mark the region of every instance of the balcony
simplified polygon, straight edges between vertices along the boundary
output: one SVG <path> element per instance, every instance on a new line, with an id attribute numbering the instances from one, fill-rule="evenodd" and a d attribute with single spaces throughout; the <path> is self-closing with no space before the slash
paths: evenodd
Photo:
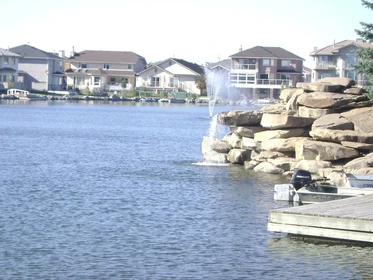
<path id="1" fill-rule="evenodd" d="M 257 70 L 256 68 L 256 64 L 236 64 L 232 66 L 232 69 L 235 70 Z"/>
<path id="2" fill-rule="evenodd" d="M 322 61 L 317 63 L 316 64 L 315 69 L 323 70 L 334 69 L 338 66 L 335 63 L 331 62 Z"/>
<path id="3" fill-rule="evenodd" d="M 230 84 L 232 86 L 250 88 L 281 88 L 284 86 L 292 86 L 293 82 L 291 80 L 285 79 L 253 79 L 250 78 L 246 79 L 231 79 Z"/>

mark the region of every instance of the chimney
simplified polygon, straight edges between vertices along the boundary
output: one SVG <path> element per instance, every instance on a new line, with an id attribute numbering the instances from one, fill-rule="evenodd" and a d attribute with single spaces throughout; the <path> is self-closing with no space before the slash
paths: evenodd
<path id="1" fill-rule="evenodd" d="M 72 51 L 70 53 L 70 57 L 74 57 L 75 55 L 74 46 L 72 46 Z"/>
<path id="2" fill-rule="evenodd" d="M 59 57 L 64 58 L 65 58 L 65 51 L 64 50 L 60 50 L 59 53 Z"/>
<path id="3" fill-rule="evenodd" d="M 241 53 L 242 51 L 242 45 L 241 43 L 239 50 Z"/>
<path id="4" fill-rule="evenodd" d="M 317 47 L 315 45 L 314 50 L 314 52 L 317 51 Z"/>

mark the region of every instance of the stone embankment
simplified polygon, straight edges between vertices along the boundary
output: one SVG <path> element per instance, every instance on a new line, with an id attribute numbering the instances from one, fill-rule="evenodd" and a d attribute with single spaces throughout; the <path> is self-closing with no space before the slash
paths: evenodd
<path id="1" fill-rule="evenodd" d="M 355 81 L 347 78 L 325 78 L 313 83 L 298 83 L 296 88 L 283 89 L 280 95 L 281 103 L 267 106 L 258 111 L 241 111 L 237 110 L 219 113 L 216 117 L 219 124 L 229 126 L 230 132 L 222 139 L 211 139 L 204 137 L 202 144 L 202 152 L 205 160 L 211 162 L 241 164 L 247 169 L 263 172 L 290 175 L 298 168 L 307 170 L 313 173 L 313 177 L 326 177 L 339 186 L 343 186 L 343 172 L 348 172 L 364 174 L 373 174 L 373 102 L 364 95 L 364 90 L 355 86 Z"/>

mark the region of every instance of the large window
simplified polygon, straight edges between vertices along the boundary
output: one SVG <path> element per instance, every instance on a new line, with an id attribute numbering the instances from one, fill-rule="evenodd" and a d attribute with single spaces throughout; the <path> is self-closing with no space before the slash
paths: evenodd
<path id="1" fill-rule="evenodd" d="M 110 68 L 109 64 L 104 64 L 104 69 L 109 69 Z"/>
<path id="2" fill-rule="evenodd" d="M 100 77 L 94 77 L 94 85 L 100 85 Z"/>
<path id="3" fill-rule="evenodd" d="M 291 65 L 291 60 L 281 60 L 281 66 L 284 67 L 290 67 Z"/>
<path id="4" fill-rule="evenodd" d="M 262 62 L 263 66 L 270 66 L 270 59 L 263 59 L 263 64 Z"/>
<path id="5" fill-rule="evenodd" d="M 159 77 L 152 77 L 151 80 L 151 85 L 152 87 L 156 87 L 160 86 L 160 81 Z"/>

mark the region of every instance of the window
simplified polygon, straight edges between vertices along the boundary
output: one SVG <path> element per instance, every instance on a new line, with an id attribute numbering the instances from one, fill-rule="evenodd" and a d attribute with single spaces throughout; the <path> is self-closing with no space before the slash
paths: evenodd
<path id="1" fill-rule="evenodd" d="M 110 80 L 111 83 L 115 83 L 116 82 L 116 78 L 115 77 L 111 77 Z"/>
<path id="2" fill-rule="evenodd" d="M 263 59 L 263 64 L 262 62 L 263 66 L 270 66 L 270 59 Z"/>
<path id="3" fill-rule="evenodd" d="M 152 87 L 156 87 L 160 85 L 159 78 L 160 77 L 152 77 L 151 80 L 151 85 Z"/>
<path id="4" fill-rule="evenodd" d="M 281 60 L 281 66 L 284 67 L 290 67 L 291 65 L 291 60 Z"/>
<path id="5" fill-rule="evenodd" d="M 4 66 L 5 65 L 9 64 L 9 57 L 4 57 L 3 64 L 4 62 Z"/>
<path id="6" fill-rule="evenodd" d="M 128 66 L 128 69 L 132 69 L 132 65 L 130 63 Z"/>
<path id="7" fill-rule="evenodd" d="M 99 85 L 100 83 L 100 77 L 94 77 L 94 85 Z"/>
<path id="8" fill-rule="evenodd" d="M 355 75 L 356 74 L 354 70 L 345 70 L 345 77 L 348 78 L 355 80 L 354 79 L 356 78 Z"/>
<path id="9" fill-rule="evenodd" d="M 109 64 L 104 64 L 104 69 L 109 69 L 110 68 Z"/>
<path id="10" fill-rule="evenodd" d="M 79 63 L 78 66 L 80 68 L 88 68 L 88 64 L 84 63 Z"/>
<path id="11" fill-rule="evenodd" d="M 283 80 L 290 80 L 290 75 L 281 74 L 280 79 Z"/>
<path id="12" fill-rule="evenodd" d="M 260 74 L 259 77 L 259 79 L 268 79 L 268 74 Z"/>

